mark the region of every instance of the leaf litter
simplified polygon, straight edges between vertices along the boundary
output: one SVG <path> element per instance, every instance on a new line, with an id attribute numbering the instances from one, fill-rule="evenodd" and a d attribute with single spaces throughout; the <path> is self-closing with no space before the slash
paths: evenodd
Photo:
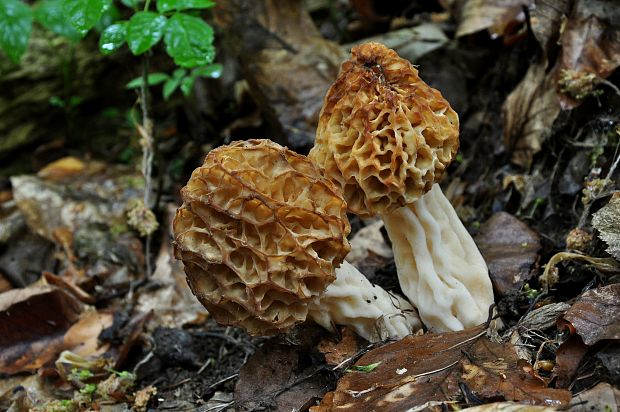
<path id="1" fill-rule="evenodd" d="M 241 49 L 220 48 L 228 78 L 210 85 L 193 108 L 179 108 L 196 141 L 183 141 L 184 122 L 172 125 L 161 143 L 162 157 L 170 156 L 183 167 L 163 177 L 154 275 L 143 279 L 144 254 L 141 237 L 128 217 L 140 215 L 129 203 L 141 197 L 142 181 L 133 170 L 79 157 L 59 144 L 64 155 L 32 175 L 11 174 L 0 189 L 0 409 L 25 410 L 83 409 L 134 410 L 343 410 L 441 410 L 467 407 L 474 410 L 547 410 L 562 407 L 574 410 L 613 410 L 618 405 L 617 324 L 617 238 L 616 221 L 618 106 L 618 16 L 610 1 L 440 1 L 433 5 L 369 2 L 307 2 L 280 9 L 261 1 L 234 9 L 238 1 L 224 1 L 215 14 L 227 40 L 244 38 Z M 487 335 L 483 327 L 449 334 L 421 334 L 397 342 L 368 345 L 346 329 L 330 334 L 307 324 L 275 339 L 251 338 L 238 329 L 218 327 L 188 291 L 182 267 L 172 257 L 169 221 L 177 203 L 176 188 L 206 150 L 230 139 L 270 135 L 302 151 L 311 147 L 315 121 L 325 92 L 349 46 L 369 38 L 389 44 L 410 55 L 425 77 L 460 107 L 462 152 L 447 175 L 458 186 L 458 208 L 469 230 L 474 233 L 495 281 L 498 307 L 507 330 Z M 371 278 L 399 292 L 390 247 L 377 222 L 357 221 L 355 264 Z M 234 87 L 249 96 L 231 103 L 225 91 Z M 212 103 L 223 100 L 231 106 L 219 111 Z"/>

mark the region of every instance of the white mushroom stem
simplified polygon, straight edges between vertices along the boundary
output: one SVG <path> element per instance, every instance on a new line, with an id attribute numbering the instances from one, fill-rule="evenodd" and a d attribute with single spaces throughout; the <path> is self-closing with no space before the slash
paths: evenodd
<path id="1" fill-rule="evenodd" d="M 492 287 L 486 264 L 471 236 L 467 231 L 439 186 L 435 184 L 431 190 L 414 203 L 382 216 L 392 244 L 399 280 L 403 292 L 417 308 L 423 323 L 432 331 L 455 331 L 481 324 L 487 320 L 490 306 L 494 301 Z"/>
<path id="2" fill-rule="evenodd" d="M 361 336 L 371 342 L 375 342 L 387 339 L 400 339 L 415 332 L 421 328 L 421 324 L 414 307 L 404 299 L 388 292 L 378 286 L 373 284 L 349 262 L 345 261 L 336 271 L 336 279 L 309 307 L 308 317 L 327 329 L 334 331 L 334 325 L 350 326 Z"/>

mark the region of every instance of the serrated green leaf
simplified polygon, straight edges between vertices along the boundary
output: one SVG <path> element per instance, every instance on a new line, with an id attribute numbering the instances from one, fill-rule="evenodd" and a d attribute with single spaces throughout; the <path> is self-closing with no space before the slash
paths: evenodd
<path id="1" fill-rule="evenodd" d="M 157 9 L 160 13 L 164 13 L 169 11 L 176 10 L 178 11 L 190 9 L 204 9 L 213 7 L 215 4 L 215 2 L 211 0 L 157 0 Z"/>
<path id="2" fill-rule="evenodd" d="M 76 42 L 80 40 L 82 36 L 71 24 L 64 11 L 63 0 L 44 0 L 39 3 L 34 11 L 34 16 L 37 21 L 47 29 L 68 39 L 71 41 Z"/>
<path id="3" fill-rule="evenodd" d="M 151 86 L 159 84 L 169 79 L 170 78 L 169 74 L 157 72 L 155 73 L 150 73 L 147 77 L 147 85 Z M 142 87 L 141 86 L 143 82 L 143 77 L 141 76 L 132 80 L 126 84 L 125 88 L 130 89 Z"/>
<path id="4" fill-rule="evenodd" d="M 165 101 L 167 101 L 169 98 L 174 92 L 178 87 L 181 81 L 182 77 L 172 77 L 164 84 L 163 89 L 163 93 L 162 93 Z"/>
<path id="5" fill-rule="evenodd" d="M 27 5 L 20 0 L 2 0 L 0 3 L 0 46 L 13 63 L 17 64 L 26 50 L 28 45 L 32 28 L 32 11 Z"/>
<path id="6" fill-rule="evenodd" d="M 143 53 L 155 45 L 162 38 L 167 21 L 166 17 L 154 12 L 136 12 L 129 21 L 126 38 L 129 48 L 135 56 Z"/>
<path id="7" fill-rule="evenodd" d="M 105 55 L 109 55 L 121 47 L 125 43 L 126 39 L 126 34 L 127 24 L 128 23 L 124 22 L 109 25 L 102 33 L 99 40 L 99 48 L 101 53 Z"/>
<path id="8" fill-rule="evenodd" d="M 381 364 L 381 362 L 377 362 L 369 365 L 354 365 L 349 368 L 349 370 L 360 372 L 368 373 L 373 371 L 375 369 Z"/>
<path id="9" fill-rule="evenodd" d="M 164 40 L 167 52 L 178 66 L 189 68 L 193 67 L 206 65 L 212 62 L 215 56 L 215 50 L 213 44 L 213 29 L 205 22 L 200 18 L 181 13 L 177 13 L 170 18 L 166 26 Z"/>
<path id="10" fill-rule="evenodd" d="M 217 63 L 205 66 L 196 68 L 192 70 L 192 77 L 199 77 L 220 78 L 222 71 L 222 65 Z"/>
<path id="11" fill-rule="evenodd" d="M 184 77 L 181 81 L 181 83 L 180 88 L 184 96 L 187 97 L 191 94 L 194 85 L 195 79 L 194 77 L 188 76 L 189 77 Z"/>
<path id="12" fill-rule="evenodd" d="M 99 21 L 105 10 L 109 8 L 112 3 L 112 0 L 63 0 L 63 7 L 68 19 L 75 29 L 83 36 Z"/>

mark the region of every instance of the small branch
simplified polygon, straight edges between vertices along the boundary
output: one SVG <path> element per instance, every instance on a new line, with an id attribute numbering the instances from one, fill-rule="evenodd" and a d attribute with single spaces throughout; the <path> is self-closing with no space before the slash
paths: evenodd
<path id="1" fill-rule="evenodd" d="M 152 167 L 154 155 L 153 123 L 149 116 L 148 72 L 149 65 L 148 56 L 146 53 L 142 60 L 142 83 L 140 89 L 140 99 L 142 115 L 142 124 L 140 129 L 140 133 L 142 137 L 141 144 L 143 153 L 142 162 L 142 172 L 145 182 L 143 201 L 145 207 L 151 209 L 152 175 Z M 151 261 L 151 247 L 152 239 L 150 234 L 148 234 L 145 243 L 145 250 L 146 276 L 149 278 L 152 272 Z M 148 0 L 146 6 L 148 8 Z"/>

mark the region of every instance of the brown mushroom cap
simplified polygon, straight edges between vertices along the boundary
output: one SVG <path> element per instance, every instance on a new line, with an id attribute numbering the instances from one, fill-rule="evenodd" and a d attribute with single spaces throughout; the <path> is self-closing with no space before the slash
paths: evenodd
<path id="1" fill-rule="evenodd" d="M 378 43 L 368 43 L 353 47 L 351 59 L 343 63 L 338 77 L 327 93 L 320 116 L 315 145 L 309 155 L 324 171 L 329 178 L 340 184 L 350 211 L 362 216 L 387 213 L 416 200 L 430 189 L 456 154 L 458 147 L 458 117 L 441 94 L 419 78 L 417 69 L 408 61 L 399 57 L 396 52 Z"/>
<path id="2" fill-rule="evenodd" d="M 184 203 L 178 210 L 174 220 L 175 256 L 183 261 L 189 284 L 194 294 L 220 324 L 243 326 L 250 334 L 270 334 L 286 330 L 306 318 L 309 300 L 321 293 L 335 278 L 334 272 L 350 249 L 347 238 L 350 228 L 346 215 L 346 205 L 335 185 L 323 177 L 310 160 L 268 140 L 240 141 L 212 150 L 207 156 L 202 166 L 196 169 L 181 192 Z"/>

